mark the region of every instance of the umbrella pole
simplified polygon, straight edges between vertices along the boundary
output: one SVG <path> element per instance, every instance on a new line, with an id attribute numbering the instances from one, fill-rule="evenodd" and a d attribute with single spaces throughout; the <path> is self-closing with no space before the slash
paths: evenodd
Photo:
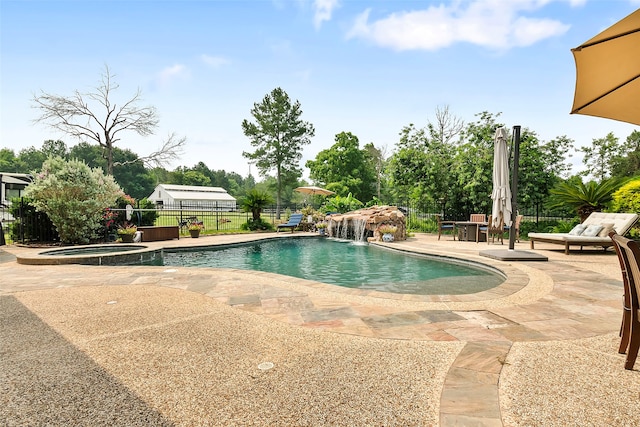
<path id="1" fill-rule="evenodd" d="M 519 160 L 520 138 L 520 134 L 521 126 L 517 125 L 513 126 L 514 142 L 514 153 L 513 166 L 511 190 L 512 200 L 511 204 L 512 208 L 511 215 L 511 225 L 509 231 L 509 250 L 514 250 L 515 246 L 516 231 L 515 228 L 515 222 L 517 214 L 517 194 L 518 178 Z"/>

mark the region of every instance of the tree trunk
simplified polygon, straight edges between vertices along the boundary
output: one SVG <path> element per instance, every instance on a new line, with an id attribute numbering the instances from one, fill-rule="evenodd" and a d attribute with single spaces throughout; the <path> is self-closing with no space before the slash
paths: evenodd
<path id="1" fill-rule="evenodd" d="M 107 174 L 113 176 L 113 145 L 111 141 L 107 140 L 105 143 L 106 154 L 107 166 Z"/>
<path id="2" fill-rule="evenodd" d="M 281 216 L 280 212 L 281 206 L 281 189 L 282 185 L 281 174 L 280 166 L 278 164 L 277 173 L 277 181 L 276 202 L 276 219 L 280 220 Z"/>

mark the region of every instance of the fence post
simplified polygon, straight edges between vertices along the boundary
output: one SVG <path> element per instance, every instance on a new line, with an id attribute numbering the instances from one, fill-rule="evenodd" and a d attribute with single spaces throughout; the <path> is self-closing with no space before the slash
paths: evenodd
<path id="1" fill-rule="evenodd" d="M 20 215 L 19 232 L 19 236 L 18 236 L 21 243 L 24 244 L 24 227 L 25 217 L 24 212 L 23 197 L 21 197 L 20 200 L 19 217 Z"/>
<path id="2" fill-rule="evenodd" d="M 219 214 L 218 203 L 216 200 L 214 203 L 215 214 L 216 230 L 219 231 Z"/>

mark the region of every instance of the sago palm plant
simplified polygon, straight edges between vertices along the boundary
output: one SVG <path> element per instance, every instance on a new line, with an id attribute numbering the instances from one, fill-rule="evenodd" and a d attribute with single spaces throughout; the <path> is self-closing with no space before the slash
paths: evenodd
<path id="1" fill-rule="evenodd" d="M 262 210 L 268 206 L 273 203 L 273 199 L 268 193 L 255 189 L 251 189 L 253 190 L 248 191 L 245 197 L 242 199 L 241 204 L 242 209 L 246 212 L 252 212 L 252 221 L 259 221 Z"/>
<path id="2" fill-rule="evenodd" d="M 622 180 L 616 178 L 604 179 L 599 183 L 591 181 L 586 184 L 579 182 L 560 182 L 550 191 L 551 197 L 548 207 L 553 209 L 554 208 L 570 207 L 576 211 L 582 223 L 593 211 L 600 211 L 606 207 L 612 200 L 613 193 L 623 184 Z"/>

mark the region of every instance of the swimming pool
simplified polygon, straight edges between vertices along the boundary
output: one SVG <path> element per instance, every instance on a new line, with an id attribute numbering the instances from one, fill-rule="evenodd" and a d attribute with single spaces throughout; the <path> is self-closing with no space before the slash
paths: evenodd
<path id="1" fill-rule="evenodd" d="M 456 295 L 474 293 L 493 288 L 504 282 L 505 277 L 494 270 L 478 265 L 457 262 L 447 259 L 399 252 L 375 246 L 331 239 L 311 238 L 288 238 L 189 250 L 163 250 L 163 265 L 172 266 L 233 268 L 271 272 L 346 287 L 408 294 L 427 295 L 451 294 Z"/>

